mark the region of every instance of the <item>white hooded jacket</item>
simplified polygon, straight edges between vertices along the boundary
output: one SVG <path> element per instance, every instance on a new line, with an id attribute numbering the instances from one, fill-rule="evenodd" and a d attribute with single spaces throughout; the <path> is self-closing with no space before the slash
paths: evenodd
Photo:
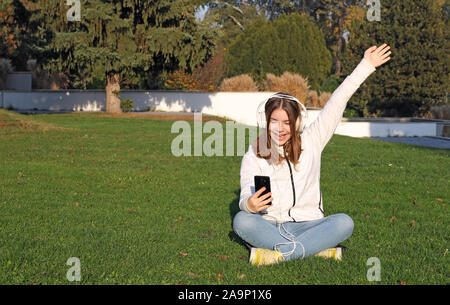
<path id="1" fill-rule="evenodd" d="M 240 182 L 241 188 L 239 205 L 241 210 L 251 213 L 247 206 L 247 199 L 255 193 L 254 179 L 255 175 L 269 176 L 271 181 L 272 205 L 261 213 L 264 219 L 280 223 L 292 221 L 306 221 L 318 219 L 324 217 L 322 197 L 320 186 L 321 155 L 325 146 L 331 138 L 340 122 L 349 99 L 369 75 L 377 69 L 366 59 L 362 59 L 355 69 L 333 93 L 328 101 L 315 120 L 301 132 L 302 150 L 298 163 L 295 167 L 286 159 L 278 165 L 270 164 L 268 160 L 257 157 L 252 144 L 242 159 L 240 174 Z M 289 166 L 292 170 L 292 178 L 295 188 L 295 204 L 294 206 L 293 188 Z"/>

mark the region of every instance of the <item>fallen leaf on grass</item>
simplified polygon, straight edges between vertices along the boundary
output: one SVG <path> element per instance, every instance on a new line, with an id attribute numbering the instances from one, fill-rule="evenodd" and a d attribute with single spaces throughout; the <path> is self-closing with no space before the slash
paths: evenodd
<path id="1" fill-rule="evenodd" d="M 415 220 L 411 220 L 413 221 L 409 224 L 410 227 L 414 227 L 415 225 Z"/>
<path id="2" fill-rule="evenodd" d="M 229 256 L 223 255 L 219 255 L 219 259 L 221 260 L 225 260 L 229 259 Z"/>
<path id="3" fill-rule="evenodd" d="M 440 198 L 435 198 L 436 201 L 442 202 L 444 200 Z"/>
<path id="4" fill-rule="evenodd" d="M 407 285 L 406 282 L 402 281 L 400 281 L 400 285 Z"/>
<path id="5" fill-rule="evenodd" d="M 241 280 L 245 278 L 245 274 L 242 274 L 238 276 L 238 279 Z"/>
<path id="6" fill-rule="evenodd" d="M 182 258 L 188 256 L 188 253 L 178 252 L 178 257 Z"/>
<path id="7" fill-rule="evenodd" d="M 79 205 L 79 203 L 78 202 L 74 202 L 74 206 L 78 207 Z"/>
<path id="8" fill-rule="evenodd" d="M 197 276 L 197 275 L 191 272 L 188 272 L 187 275 L 192 278 L 198 277 Z"/>
<path id="9" fill-rule="evenodd" d="M 216 277 L 220 279 L 223 278 L 223 274 L 219 272 L 216 276 Z"/>
<path id="10" fill-rule="evenodd" d="M 212 229 L 210 229 L 208 233 L 209 234 L 202 233 L 201 236 L 205 238 L 210 238 L 212 235 Z"/>
<path id="11" fill-rule="evenodd" d="M 394 224 L 394 220 L 395 222 L 396 218 L 395 216 L 392 216 L 390 220 L 390 225 L 393 226 Z"/>

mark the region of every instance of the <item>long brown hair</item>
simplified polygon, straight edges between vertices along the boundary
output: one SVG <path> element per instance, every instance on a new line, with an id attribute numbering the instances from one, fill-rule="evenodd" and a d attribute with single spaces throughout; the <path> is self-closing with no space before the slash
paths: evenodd
<path id="1" fill-rule="evenodd" d="M 272 159 L 272 151 L 277 148 L 272 148 L 272 144 L 270 132 L 268 132 L 269 128 L 271 113 L 276 109 L 282 109 L 287 113 L 289 120 L 290 132 L 291 138 L 283 145 L 284 153 L 284 157 L 279 154 L 278 160 L 272 160 L 278 164 L 280 163 L 287 157 L 292 164 L 297 165 L 302 150 L 302 146 L 300 134 L 296 127 L 297 120 L 301 120 L 299 122 L 300 126 L 302 117 L 301 116 L 300 107 L 296 101 L 285 98 L 274 97 L 269 99 L 265 105 L 266 127 L 257 138 L 256 141 L 256 152 L 257 157 L 269 160 Z M 268 151 L 261 149 L 260 142 L 258 141 L 266 139 Z M 288 94 L 281 92 L 278 93 L 281 94 L 288 95 Z"/>

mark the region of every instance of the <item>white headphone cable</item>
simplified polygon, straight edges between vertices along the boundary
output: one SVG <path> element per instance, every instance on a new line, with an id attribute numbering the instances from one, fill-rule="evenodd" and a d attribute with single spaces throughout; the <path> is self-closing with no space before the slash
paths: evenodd
<path id="1" fill-rule="evenodd" d="M 281 207 L 278 209 L 279 213 L 279 219 L 273 216 L 268 214 L 264 214 L 268 217 L 274 219 L 278 228 L 278 230 L 281 236 L 287 240 L 289 241 L 275 244 L 274 249 L 280 251 L 284 258 L 285 257 L 292 255 L 295 251 L 297 246 L 297 242 L 301 246 L 303 250 L 302 253 L 302 259 L 304 258 L 305 254 L 305 249 L 303 244 L 299 241 L 295 241 L 295 237 L 296 236 L 291 233 L 285 228 L 284 223 L 278 221 L 281 219 Z M 289 245 L 293 244 L 293 249 L 289 251 L 285 252 L 283 252 L 279 249 L 281 244 L 282 245 Z M 286 232 L 289 236 L 284 235 L 281 231 L 281 227 Z M 279 190 L 279 183 L 278 185 L 277 181 L 273 180 L 274 183 Z M 277 169 L 271 163 L 272 168 L 275 170 Z"/>

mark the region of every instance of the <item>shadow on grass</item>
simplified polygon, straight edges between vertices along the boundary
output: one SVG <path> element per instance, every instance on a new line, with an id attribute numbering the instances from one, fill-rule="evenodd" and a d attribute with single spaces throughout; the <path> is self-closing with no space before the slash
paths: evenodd
<path id="1" fill-rule="evenodd" d="M 230 218 L 231 222 L 230 223 L 232 228 L 232 225 L 234 217 L 240 210 L 239 205 L 240 191 L 239 189 L 234 192 L 235 194 L 235 199 L 231 202 L 229 206 Z M 235 242 L 239 244 L 245 248 L 244 241 L 232 230 L 231 230 L 228 235 L 231 241 Z"/>

